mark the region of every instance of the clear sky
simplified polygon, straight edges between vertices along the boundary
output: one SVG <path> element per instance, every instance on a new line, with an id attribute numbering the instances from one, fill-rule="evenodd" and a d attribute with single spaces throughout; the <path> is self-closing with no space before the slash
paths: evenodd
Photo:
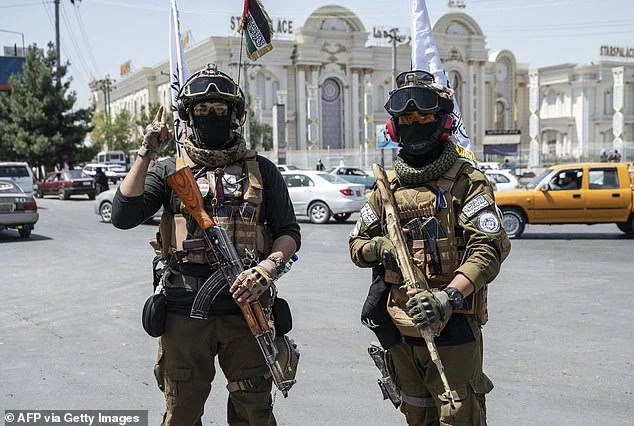
<path id="1" fill-rule="evenodd" d="M 584 64 L 600 60 L 600 45 L 634 47 L 634 0 L 464 0 L 466 8 L 452 10 L 467 12 L 478 22 L 486 37 L 486 45 L 490 51 L 509 49 L 514 53 L 518 62 L 528 64 L 531 68 L 570 62 Z M 98 79 L 108 75 L 119 80 L 119 65 L 131 59 L 133 70 L 157 64 L 168 57 L 168 21 L 170 0 L 75 0 L 75 6 L 68 0 L 62 0 L 60 21 L 62 58 L 71 61 L 70 72 L 74 79 L 73 86 L 83 107 L 89 102 L 88 82 L 91 75 Z M 338 3 L 356 13 L 369 31 L 376 25 L 409 29 L 409 0 L 261 0 L 271 17 L 291 19 L 295 28 L 302 26 L 310 13 L 324 5 Z M 0 0 L 0 30 L 24 33 L 25 45 L 36 43 L 41 46 L 55 39 L 53 0 Z M 181 31 L 191 30 L 195 43 L 214 35 L 230 35 L 229 16 L 242 14 L 243 0 L 176 0 L 181 13 Z M 433 24 L 441 15 L 450 11 L 445 0 L 428 0 L 427 4 Z M 21 35 L 0 31 L 0 46 L 21 44 Z"/>

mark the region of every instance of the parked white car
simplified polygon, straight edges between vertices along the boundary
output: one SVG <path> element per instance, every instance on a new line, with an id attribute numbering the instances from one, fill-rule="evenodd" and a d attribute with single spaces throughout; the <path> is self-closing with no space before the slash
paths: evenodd
<path id="1" fill-rule="evenodd" d="M 276 166 L 280 172 L 288 172 L 298 170 L 302 170 L 296 166 L 292 165 L 276 165 Z"/>
<path id="2" fill-rule="evenodd" d="M 85 165 L 82 170 L 91 177 L 95 176 L 97 168 L 101 168 L 107 177 L 112 183 L 116 184 L 119 179 L 123 179 L 127 174 L 127 171 L 124 166 L 113 164 L 95 163 L 91 163 Z"/>
<path id="3" fill-rule="evenodd" d="M 35 186 L 35 180 L 30 166 L 25 162 L 0 162 L 0 178 L 11 179 L 20 187 L 25 194 L 29 195 L 33 195 Z"/>
<path id="4" fill-rule="evenodd" d="M 511 190 L 517 189 L 521 187 L 521 186 L 516 176 L 508 170 L 504 169 L 492 169 L 488 170 L 483 171 L 491 181 L 495 182 L 498 191 Z"/>
<path id="5" fill-rule="evenodd" d="M 106 191 L 100 193 L 96 196 L 94 204 L 94 213 L 101 217 L 102 222 L 107 223 L 111 223 L 112 208 L 113 200 L 117 189 L 113 188 Z M 146 223 L 152 222 L 150 221 L 154 220 L 160 220 L 163 210 L 162 206 L 154 215 L 152 218 L 147 218 Z"/>
<path id="6" fill-rule="evenodd" d="M 364 195 L 365 187 L 361 184 L 353 184 L 340 177 L 323 172 L 299 170 L 291 172 L 283 172 L 282 175 L 287 185 L 295 213 L 299 216 L 307 216 L 312 223 L 321 224 L 327 223 L 332 216 L 337 222 L 345 222 L 353 212 L 358 212 L 367 200 Z"/>

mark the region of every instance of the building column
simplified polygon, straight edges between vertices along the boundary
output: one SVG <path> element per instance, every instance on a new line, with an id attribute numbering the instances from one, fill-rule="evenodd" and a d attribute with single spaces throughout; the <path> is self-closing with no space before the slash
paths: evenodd
<path id="1" fill-rule="evenodd" d="M 476 134 L 477 127 L 476 122 L 476 118 L 474 112 L 474 100 L 476 99 L 477 87 L 477 83 L 474 83 L 475 70 L 474 63 L 470 60 L 468 67 L 468 86 L 469 88 L 467 96 L 467 100 L 466 111 L 465 111 L 468 115 L 466 116 L 468 120 L 467 123 L 469 123 L 468 134 L 473 138 Z M 463 111 L 463 120 L 466 114 Z"/>
<path id="2" fill-rule="evenodd" d="M 540 167 L 540 122 L 539 117 L 540 97 L 539 74 L 539 70 L 531 70 L 529 73 L 529 110 L 530 114 L 529 121 L 529 131 L 530 141 L 528 163 L 528 168 Z"/>
<path id="3" fill-rule="evenodd" d="M 485 66 L 485 62 L 480 62 L 478 69 L 478 90 L 479 88 L 478 96 L 479 98 L 478 131 L 477 138 L 474 134 L 476 144 L 477 143 L 483 150 L 483 144 L 485 132 L 486 130 L 487 110 L 486 106 L 487 102 L 486 89 Z M 475 145 L 473 149 L 475 152 Z"/>
<path id="4" fill-rule="evenodd" d="M 350 84 L 348 84 L 343 86 L 343 113 L 344 117 L 343 126 L 343 139 L 341 148 L 346 149 L 351 147 L 350 143 L 351 133 L 351 108 L 352 110 L 351 91 Z"/>
<path id="5" fill-rule="evenodd" d="M 614 138 L 613 141 L 613 149 L 618 150 L 623 156 L 623 147 L 624 143 L 623 139 L 624 127 L 624 116 L 623 112 L 625 93 L 624 74 L 625 70 L 623 66 L 612 68 L 613 80 L 613 105 L 614 109 L 612 126 Z"/>
<path id="6" fill-rule="evenodd" d="M 302 69 L 297 70 L 297 71 L 297 97 L 298 103 L 297 107 L 298 137 L 297 146 L 298 150 L 307 150 L 307 133 L 306 88 L 306 72 Z"/>
<path id="7" fill-rule="evenodd" d="M 374 88 L 372 84 L 371 74 L 365 74 L 365 82 L 363 98 L 364 124 L 364 148 L 363 167 L 368 167 L 368 151 L 374 142 L 374 132 L 375 126 L 374 117 L 373 92 Z"/>
<path id="8" fill-rule="evenodd" d="M 352 70 L 352 100 L 351 104 L 352 112 L 352 131 L 351 148 L 357 148 L 360 146 L 359 135 L 360 130 L 359 125 L 360 116 L 359 111 L 359 74 L 357 70 Z"/>

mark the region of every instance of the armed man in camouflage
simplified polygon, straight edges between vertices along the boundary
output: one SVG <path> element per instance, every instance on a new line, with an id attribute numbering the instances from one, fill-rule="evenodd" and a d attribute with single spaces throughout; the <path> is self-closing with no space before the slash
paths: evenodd
<path id="1" fill-rule="evenodd" d="M 486 288 L 499 272 L 501 264 L 510 251 L 510 244 L 502 226 L 501 215 L 495 204 L 493 190 L 484 174 L 459 155 L 451 138 L 453 104 L 450 91 L 434 84 L 432 75 L 423 71 L 408 71 L 397 76 L 397 89 L 392 92 L 385 106 L 391 117 L 387 127 L 392 139 L 399 142 L 400 151 L 388 176 L 397 206 L 400 223 L 405 230 L 409 251 L 414 263 L 424 274 L 432 290 L 407 290 L 401 287 L 403 278 L 399 270 L 395 249 L 385 230 L 385 212 L 377 189 L 371 194 L 348 241 L 352 260 L 359 267 L 373 268 L 373 282 L 363 314 L 363 323 L 374 331 L 387 352 L 401 401 L 400 408 L 410 425 L 486 425 L 485 396 L 494 386 L 482 369 L 482 327 L 487 321 Z M 418 329 L 429 327 L 437 333 L 435 340 L 451 389 L 457 393 L 458 401 L 453 409 L 444 394 L 443 384 Z"/>
<path id="2" fill-rule="evenodd" d="M 148 127 L 138 158 L 116 193 L 113 205 L 112 223 L 118 228 L 127 229 L 138 225 L 150 217 L 162 206 L 164 211 L 155 248 L 165 266 L 159 281 L 164 303 L 144 310 L 144 326 L 149 335 L 160 336 L 157 362 L 154 370 L 158 385 L 167 400 L 163 425 L 201 425 L 205 402 L 216 374 L 215 357 L 228 381 L 227 421 L 229 425 L 276 425 L 271 398 L 272 378 L 259 347 L 235 301 L 246 303 L 259 299 L 267 314 L 275 314 L 277 341 L 288 331 L 276 326 L 282 314 L 276 311 L 274 282 L 283 272 L 287 262 L 300 246 L 300 231 L 283 177 L 272 162 L 247 148 L 245 140 L 237 130 L 243 125 L 246 112 L 244 93 L 231 77 L 209 64 L 206 68 L 192 75 L 179 92 L 179 113 L 191 131 L 184 143 L 184 163 L 192 169 L 201 194 L 205 210 L 215 223 L 227 231 L 245 269 L 230 287 L 221 290 L 203 317 L 195 316 L 192 309 L 204 283 L 220 269 L 219 260 L 211 257 L 204 245 L 203 231 L 165 180 L 177 169 L 174 157 L 164 160 L 149 168 L 162 143 L 169 139 L 169 132 L 162 118 L 162 106 L 154 122 Z M 279 354 L 291 358 L 297 353 L 281 348 Z"/>

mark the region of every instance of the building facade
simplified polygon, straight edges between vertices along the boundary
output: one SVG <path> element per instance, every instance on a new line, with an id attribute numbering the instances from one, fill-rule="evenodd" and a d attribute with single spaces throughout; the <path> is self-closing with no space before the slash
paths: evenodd
<path id="1" fill-rule="evenodd" d="M 283 132 L 288 163 L 310 168 L 318 158 L 323 158 L 329 167 L 334 161 L 367 167 L 382 153 L 376 147 L 377 129 L 389 119 L 383 107 L 393 85 L 393 50 L 391 46 L 372 45 L 368 41 L 372 34 L 352 11 L 340 6 L 324 6 L 314 11 L 301 27 L 295 29 L 291 39 L 274 40 L 274 49 L 255 63 L 240 63 L 240 37 L 211 37 L 185 50 L 185 57 L 190 70 L 195 71 L 212 62 L 237 81 L 240 71 L 240 84 L 249 98 L 248 107 L 260 122 L 273 125 L 274 118 L 287 126 Z M 491 131 L 516 133 L 515 139 L 504 143 L 520 144 L 520 152 L 528 152 L 530 141 L 528 133 L 528 67 L 518 65 L 512 52 L 505 50 L 489 52 L 482 29 L 468 14 L 452 12 L 444 15 L 436 22 L 433 29 L 442 61 L 462 112 L 477 158 L 482 158 L 485 145 L 499 143 L 488 135 Z M 154 101 L 170 106 L 169 64 L 167 59 L 154 67 L 145 67 L 119 80 L 110 95 L 111 114 L 126 109 L 137 114 L 142 106 Z M 397 73 L 409 69 L 411 51 L 409 42 L 396 47 Z M 94 89 L 93 97 L 97 110 L 104 107 L 103 92 Z M 284 105 L 282 120 L 274 116 L 275 105 Z"/>
<path id="2" fill-rule="evenodd" d="M 572 160 L 590 160 L 599 161 L 602 153 L 618 151 L 624 160 L 632 161 L 634 152 L 634 63 L 607 61 L 601 61 L 580 67 L 573 64 L 565 64 L 531 70 L 529 74 L 530 146 L 529 166 Z"/>

